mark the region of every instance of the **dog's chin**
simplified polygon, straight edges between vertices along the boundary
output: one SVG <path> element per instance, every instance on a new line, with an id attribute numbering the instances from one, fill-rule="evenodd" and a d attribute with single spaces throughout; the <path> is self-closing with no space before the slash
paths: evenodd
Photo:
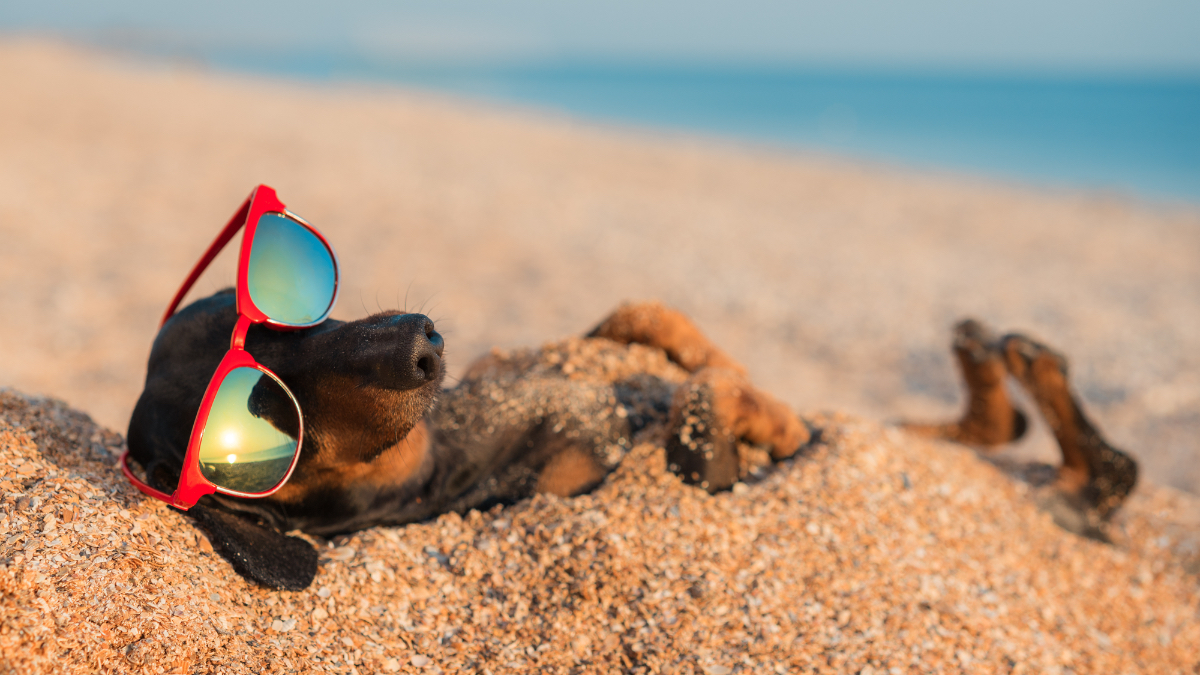
<path id="1" fill-rule="evenodd" d="M 378 389 L 366 388 L 374 394 L 373 398 L 382 403 L 387 418 L 383 428 L 369 448 L 362 448 L 357 452 L 341 455 L 356 457 L 357 461 L 366 462 L 374 461 L 381 453 L 405 440 L 413 430 L 436 406 L 441 389 L 441 376 L 416 390 L 401 391 L 383 388 Z"/>

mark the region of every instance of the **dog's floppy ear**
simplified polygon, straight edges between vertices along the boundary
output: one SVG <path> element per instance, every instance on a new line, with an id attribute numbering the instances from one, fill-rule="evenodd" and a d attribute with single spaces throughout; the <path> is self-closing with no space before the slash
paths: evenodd
<path id="1" fill-rule="evenodd" d="M 310 585 L 316 574 L 318 566 L 318 554 L 310 544 L 301 539 L 285 535 L 270 527 L 265 527 L 246 517 L 222 509 L 210 501 L 213 497 L 205 496 L 186 512 L 208 534 L 215 551 L 228 561 L 241 576 L 271 588 L 287 590 L 303 590 Z M 160 452 L 145 462 L 149 483 L 156 488 L 169 493 L 177 483 L 180 470 L 176 464 L 168 460 L 160 461 L 157 457 L 171 456 Z M 170 447 L 169 442 L 145 433 L 145 425 L 137 425 L 139 411 L 135 408 L 134 421 L 130 426 L 129 446 L 134 457 L 140 461 L 138 451 L 145 448 Z"/>
<path id="2" fill-rule="evenodd" d="M 238 515 L 198 503 L 187 512 L 208 534 L 215 550 L 230 563 L 240 575 L 266 586 L 278 589 L 297 591 L 307 588 L 315 577 L 318 566 L 318 553 L 309 543 L 299 538 L 288 536 Z"/>

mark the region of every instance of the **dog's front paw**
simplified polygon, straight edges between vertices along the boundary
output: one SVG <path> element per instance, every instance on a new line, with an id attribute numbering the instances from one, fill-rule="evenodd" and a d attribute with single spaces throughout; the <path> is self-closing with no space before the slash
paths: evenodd
<path id="1" fill-rule="evenodd" d="M 729 369 L 705 368 L 678 387 L 672 404 L 666 447 L 669 466 L 688 483 L 697 485 L 713 493 L 730 487 L 756 463 L 738 455 L 742 444 L 765 451 L 775 461 L 791 456 L 809 440 L 810 434 L 806 425 L 780 401 L 751 385 L 741 373 Z"/>

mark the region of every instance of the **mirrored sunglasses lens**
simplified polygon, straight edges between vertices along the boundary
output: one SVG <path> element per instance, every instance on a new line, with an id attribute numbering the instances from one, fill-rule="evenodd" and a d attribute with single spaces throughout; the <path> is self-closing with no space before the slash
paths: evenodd
<path id="1" fill-rule="evenodd" d="M 217 486 L 243 493 L 261 493 L 272 489 L 283 480 L 298 449 L 300 413 L 294 401 L 276 380 L 255 368 L 241 367 L 228 372 L 220 386 L 204 428 L 199 454 L 201 474 Z"/>
<path id="2" fill-rule="evenodd" d="M 255 305 L 274 321 L 294 325 L 306 325 L 314 323 L 325 314 L 333 302 L 336 285 L 336 274 L 332 254 L 322 241 L 311 231 L 299 223 L 281 214 L 267 213 L 259 219 L 251 251 L 248 272 L 248 290 Z"/>

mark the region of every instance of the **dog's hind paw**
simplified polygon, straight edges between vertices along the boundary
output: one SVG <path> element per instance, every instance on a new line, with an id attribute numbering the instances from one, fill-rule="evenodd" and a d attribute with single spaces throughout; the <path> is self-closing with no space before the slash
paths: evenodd
<path id="1" fill-rule="evenodd" d="M 1106 520 L 1117 510 L 1136 485 L 1138 474 L 1138 463 L 1127 454 L 1108 443 L 1098 428 L 1085 413 L 1069 386 L 1067 360 L 1062 354 L 1023 335 L 1013 334 L 1002 339 L 1001 348 L 1009 371 L 1036 401 L 1062 452 L 1063 462 L 1054 487 L 1071 500 L 1078 500 L 1101 519 Z"/>
<path id="2" fill-rule="evenodd" d="M 985 448 L 1015 441 L 1023 436 L 1028 426 L 1026 416 L 1012 404 L 1005 387 L 1006 367 L 997 339 L 992 332 L 976 319 L 966 319 L 956 325 L 952 346 L 968 395 L 967 408 L 957 422 L 938 424 L 902 423 L 902 428 L 918 436 L 941 439 Z"/>

